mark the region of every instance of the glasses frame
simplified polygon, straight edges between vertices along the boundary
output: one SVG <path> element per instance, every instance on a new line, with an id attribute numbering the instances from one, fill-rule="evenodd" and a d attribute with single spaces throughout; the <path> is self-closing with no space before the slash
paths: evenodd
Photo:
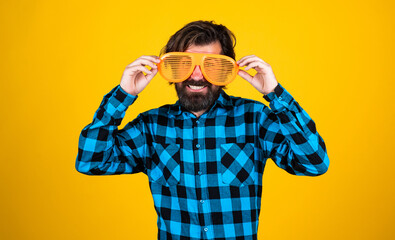
<path id="1" fill-rule="evenodd" d="M 157 64 L 159 73 L 160 73 L 163 78 L 170 82 L 178 83 L 187 80 L 192 74 L 196 66 L 200 66 L 200 69 L 202 73 L 206 80 L 215 85 L 223 86 L 228 84 L 233 81 L 236 77 L 239 70 L 239 66 L 236 62 L 235 60 L 230 57 L 224 55 L 216 54 L 199 53 L 181 52 L 168 52 L 160 57 L 160 63 Z M 228 61 L 232 62 L 233 65 L 235 70 L 234 76 L 225 82 L 218 82 L 210 78 L 205 71 L 204 64 L 203 66 L 204 60 L 208 57 L 212 57 L 216 58 L 225 59 Z M 191 57 L 192 63 L 190 71 L 186 75 L 186 77 L 178 79 L 172 79 L 168 78 L 163 74 L 161 69 L 162 69 L 161 65 L 164 63 L 164 59 L 172 55 L 183 56 L 187 56 Z"/>

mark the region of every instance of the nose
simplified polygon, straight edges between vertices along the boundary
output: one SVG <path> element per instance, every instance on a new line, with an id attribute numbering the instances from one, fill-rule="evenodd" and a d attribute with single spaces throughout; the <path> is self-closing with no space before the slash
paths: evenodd
<path id="1" fill-rule="evenodd" d="M 191 76 L 191 79 L 195 80 L 199 80 L 203 79 L 203 75 L 201 71 L 200 66 L 196 65 L 193 72 Z"/>

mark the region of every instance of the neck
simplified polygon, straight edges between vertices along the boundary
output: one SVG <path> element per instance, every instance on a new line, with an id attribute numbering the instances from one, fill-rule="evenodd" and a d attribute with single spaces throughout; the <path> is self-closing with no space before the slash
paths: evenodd
<path id="1" fill-rule="evenodd" d="M 192 112 L 191 110 L 192 115 L 193 114 L 198 118 L 205 112 L 208 110 L 206 109 L 196 112 Z"/>

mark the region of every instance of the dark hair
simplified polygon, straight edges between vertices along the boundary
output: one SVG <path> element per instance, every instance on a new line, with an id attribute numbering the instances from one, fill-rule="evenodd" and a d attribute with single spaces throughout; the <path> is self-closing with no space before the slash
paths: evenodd
<path id="1" fill-rule="evenodd" d="M 161 49 L 160 55 L 164 54 L 168 52 L 183 52 L 192 45 L 200 46 L 209 44 L 218 41 L 221 45 L 222 50 L 221 54 L 228 56 L 235 59 L 235 55 L 234 48 L 236 44 L 236 39 L 234 34 L 227 28 L 225 26 L 216 24 L 212 21 L 195 21 L 185 25 L 185 26 L 172 35 L 169 40 L 165 47 Z"/>

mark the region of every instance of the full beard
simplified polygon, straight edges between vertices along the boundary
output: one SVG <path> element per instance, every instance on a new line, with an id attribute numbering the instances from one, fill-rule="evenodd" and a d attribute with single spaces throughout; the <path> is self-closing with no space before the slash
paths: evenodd
<path id="1" fill-rule="evenodd" d="M 219 96 L 221 91 L 222 87 L 218 87 L 210 83 L 205 80 L 197 80 L 199 81 L 191 80 L 187 80 L 175 85 L 177 94 L 179 98 L 180 104 L 189 111 L 193 112 L 197 112 L 208 109 L 212 106 Z M 191 92 L 187 90 L 188 85 L 203 86 L 207 86 L 207 93 Z"/>

